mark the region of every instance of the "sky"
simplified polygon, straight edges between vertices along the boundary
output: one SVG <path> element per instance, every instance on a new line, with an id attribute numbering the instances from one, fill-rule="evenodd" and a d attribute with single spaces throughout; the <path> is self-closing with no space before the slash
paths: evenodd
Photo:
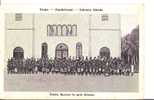
<path id="1" fill-rule="evenodd" d="M 138 19 L 138 15 L 131 14 L 133 15 L 121 15 L 121 33 L 122 31 L 121 35 L 124 36 L 131 32 L 132 29 L 136 27 L 139 23 Z"/>

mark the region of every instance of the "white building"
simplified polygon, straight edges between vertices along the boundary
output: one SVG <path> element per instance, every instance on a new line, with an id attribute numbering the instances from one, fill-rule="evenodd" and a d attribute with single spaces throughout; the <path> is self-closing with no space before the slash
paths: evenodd
<path id="1" fill-rule="evenodd" d="M 59 57 L 76 56 L 76 55 L 81 56 L 88 56 L 95 57 L 99 56 L 101 51 L 103 47 L 107 47 L 106 51 L 110 50 L 110 56 L 115 57 L 116 57 L 120 56 L 121 50 L 121 42 L 120 19 L 120 15 L 118 14 L 63 14 L 22 14 L 18 13 L 16 14 L 12 13 L 10 14 L 6 14 L 6 38 L 5 43 L 6 59 L 13 57 L 21 57 L 23 53 L 24 58 L 30 57 L 34 57 L 39 58 L 47 53 L 48 57 L 55 57 L 55 56 Z"/>

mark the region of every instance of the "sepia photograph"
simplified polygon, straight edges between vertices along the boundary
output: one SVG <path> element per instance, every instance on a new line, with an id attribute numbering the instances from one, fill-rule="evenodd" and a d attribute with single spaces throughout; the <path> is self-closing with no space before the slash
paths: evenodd
<path id="1" fill-rule="evenodd" d="M 60 92 L 127 92 L 139 92 L 139 69 L 143 66 L 139 66 L 139 20 L 137 14 L 104 13 L 99 14 L 95 13 L 88 14 L 86 13 L 82 14 L 78 13 L 12 13 L 5 13 L 5 57 L 4 80 L 4 91 L 13 91 L 11 92 L 19 91 L 23 92 L 29 91 L 33 92 L 42 91 L 51 92 L 49 91 Z"/>

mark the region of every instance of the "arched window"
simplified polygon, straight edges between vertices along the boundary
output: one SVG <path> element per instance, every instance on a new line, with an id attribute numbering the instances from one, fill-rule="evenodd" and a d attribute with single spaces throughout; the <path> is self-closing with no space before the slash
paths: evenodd
<path id="1" fill-rule="evenodd" d="M 72 36 L 72 27 L 69 23 L 67 26 L 67 30 L 66 35 L 68 36 Z"/>
<path id="2" fill-rule="evenodd" d="M 77 57 L 81 57 L 82 55 L 82 45 L 79 41 L 76 45 L 76 55 Z"/>
<path id="3" fill-rule="evenodd" d="M 62 36 L 66 36 L 67 32 L 67 27 L 64 23 L 64 25 L 62 25 Z"/>
<path id="4" fill-rule="evenodd" d="M 48 24 L 47 27 L 47 35 L 49 36 L 53 36 L 57 35 L 57 27 L 54 23 L 53 25 Z"/>
<path id="5" fill-rule="evenodd" d="M 57 35 L 60 36 L 62 35 L 62 25 L 58 24 L 57 27 Z"/>
<path id="6" fill-rule="evenodd" d="M 46 42 L 44 42 L 43 44 L 42 42 L 42 46 L 41 57 L 43 57 L 41 58 L 48 57 L 48 53 L 47 55 L 48 51 L 48 46 Z"/>
<path id="7" fill-rule="evenodd" d="M 110 56 L 110 49 L 107 47 L 102 47 L 100 50 L 100 56 L 101 58 L 105 57 L 109 58 Z"/>
<path id="8" fill-rule="evenodd" d="M 77 34 L 77 26 L 78 25 L 74 24 L 72 26 L 72 35 L 76 36 Z"/>
<path id="9" fill-rule="evenodd" d="M 61 43 L 57 45 L 56 48 L 55 53 L 55 57 L 58 58 L 62 59 L 63 58 L 67 58 L 68 56 L 68 46 L 66 44 L 62 43 Z"/>
<path id="10" fill-rule="evenodd" d="M 53 29 L 53 35 L 57 35 L 57 26 L 54 24 L 52 25 Z"/>
<path id="11" fill-rule="evenodd" d="M 19 47 L 15 47 L 17 48 L 14 48 L 13 53 L 13 58 L 18 59 L 23 59 L 24 57 L 24 52 L 23 48 Z"/>

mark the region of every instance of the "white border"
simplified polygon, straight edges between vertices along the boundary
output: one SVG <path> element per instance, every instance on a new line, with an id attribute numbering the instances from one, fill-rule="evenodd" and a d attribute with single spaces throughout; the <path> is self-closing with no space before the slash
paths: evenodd
<path id="1" fill-rule="evenodd" d="M 144 25 L 143 21 L 144 17 L 144 5 L 142 4 L 132 4 L 130 5 L 126 4 L 120 5 L 92 5 L 94 6 L 88 5 L 69 5 L 71 6 L 65 5 L 52 5 L 52 7 L 48 5 L 41 6 L 37 5 L 38 6 L 26 5 L 2 5 L 1 9 L 0 10 L 0 19 L 4 21 L 1 21 L 0 24 L 0 40 L 1 40 L 0 44 L 1 48 L 0 51 L 1 51 L 0 55 L 2 59 L 0 59 L 1 66 L 3 66 L 3 67 L 0 67 L 0 79 L 2 80 L 0 84 L 0 97 L 7 99 L 12 98 L 22 98 L 26 99 L 33 98 L 38 99 L 36 98 L 43 99 L 53 98 L 56 99 L 69 99 L 73 98 L 78 99 L 106 99 L 104 98 L 116 99 L 114 98 L 121 99 L 125 98 L 129 99 L 133 98 L 134 99 L 143 98 L 143 76 L 144 58 Z M 95 92 L 95 96 L 93 97 L 71 97 L 57 97 L 49 96 L 49 92 L 5 92 L 3 87 L 4 85 L 4 81 L 3 83 L 4 77 L 4 54 L 4 41 L 5 37 L 4 18 L 4 14 L 7 13 L 11 12 L 12 13 L 20 12 L 25 13 L 40 13 L 39 8 L 41 7 L 50 8 L 55 8 L 53 7 L 59 8 L 57 7 L 64 8 L 100 8 L 100 7 L 104 9 L 104 13 L 112 13 L 131 14 L 136 14 L 136 12 L 139 16 L 140 24 L 139 22 L 140 30 L 140 42 L 139 40 L 140 46 L 140 62 L 139 85 L 139 92 L 134 93 L 136 92 L 129 93 L 125 92 L 126 93 L 114 92 L 115 93 L 109 92 L 102 92 L 104 93 L 99 92 Z M 46 12 L 49 13 L 55 13 L 53 12 Z M 77 12 L 75 13 L 80 13 L 78 12 Z M 45 13 L 43 12 L 42 12 L 41 13 Z"/>

